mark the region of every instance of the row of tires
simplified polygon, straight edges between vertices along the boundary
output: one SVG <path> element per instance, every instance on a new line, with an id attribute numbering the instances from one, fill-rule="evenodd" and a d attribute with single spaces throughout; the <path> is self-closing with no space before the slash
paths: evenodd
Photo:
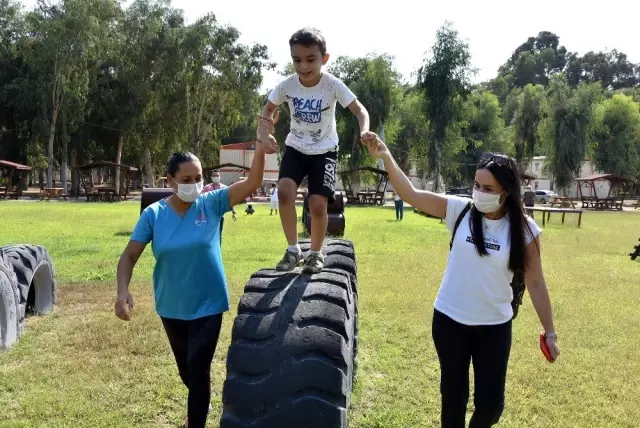
<path id="1" fill-rule="evenodd" d="M 29 245 L 13 245 L 0 248 L 0 349 L 5 349 L 17 342 L 24 331 L 25 316 L 30 313 L 35 314 L 46 314 L 51 311 L 55 302 L 55 281 L 53 263 L 47 250 L 43 246 Z"/>

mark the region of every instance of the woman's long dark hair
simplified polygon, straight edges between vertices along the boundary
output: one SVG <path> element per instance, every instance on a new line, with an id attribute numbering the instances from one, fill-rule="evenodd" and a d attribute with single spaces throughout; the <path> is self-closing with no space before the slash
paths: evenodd
<path id="1" fill-rule="evenodd" d="M 524 271 L 529 262 L 527 254 L 525 240 L 525 229 L 529 234 L 533 234 L 525 217 L 521 202 L 520 177 L 517 165 L 514 159 L 501 154 L 485 153 L 478 163 L 476 170 L 483 169 L 489 170 L 502 187 L 506 195 L 503 206 L 506 211 L 510 225 L 510 237 L 511 241 L 509 263 L 509 268 L 512 272 Z M 483 224 L 483 214 L 474 207 L 470 210 L 470 228 L 476 249 L 481 256 L 489 255 L 484 243 Z"/>

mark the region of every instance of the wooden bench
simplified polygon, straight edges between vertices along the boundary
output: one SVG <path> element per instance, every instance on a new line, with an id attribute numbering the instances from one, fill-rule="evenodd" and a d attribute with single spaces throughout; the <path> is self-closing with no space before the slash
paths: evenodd
<path id="1" fill-rule="evenodd" d="M 69 195 L 65 193 L 63 188 L 43 188 L 40 193 L 40 201 L 46 200 L 50 201 L 51 198 L 56 199 L 61 198 L 66 201 Z"/>
<path id="2" fill-rule="evenodd" d="M 550 220 L 550 214 L 553 212 L 562 213 L 562 224 L 564 224 L 565 218 L 565 214 L 569 213 L 572 214 L 578 214 L 578 227 L 582 226 L 581 225 L 581 219 L 583 211 L 582 209 L 557 208 L 538 207 L 526 208 L 531 211 L 533 219 L 533 212 L 538 211 L 542 212 L 543 226 L 545 226 L 546 222 Z"/>

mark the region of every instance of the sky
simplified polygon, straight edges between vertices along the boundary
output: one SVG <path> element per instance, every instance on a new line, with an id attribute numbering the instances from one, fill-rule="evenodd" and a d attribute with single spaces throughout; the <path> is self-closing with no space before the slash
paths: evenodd
<path id="1" fill-rule="evenodd" d="M 472 65 L 479 70 L 473 81 L 478 82 L 490 79 L 518 46 L 541 31 L 550 31 L 560 36 L 560 43 L 569 50 L 583 54 L 589 51 L 610 50 L 614 48 L 627 54 L 630 61 L 640 64 L 640 44 L 636 26 L 640 3 L 633 0 L 620 0 L 612 3 L 610 12 L 602 3 L 595 3 L 591 6 L 577 0 L 542 0 L 517 2 L 513 0 L 453 0 L 445 1 L 411 0 L 374 1 L 358 0 L 326 0 L 315 2 L 292 3 L 288 1 L 226 0 L 216 1 L 194 0 L 173 0 L 172 6 L 183 10 L 189 23 L 208 12 L 213 12 L 220 23 L 233 25 L 240 31 L 242 44 L 260 43 L 266 45 L 273 61 L 277 62 L 279 71 L 290 59 L 288 40 L 295 31 L 306 26 L 316 27 L 324 34 L 330 59 L 328 65 L 336 58 L 343 55 L 357 57 L 372 53 L 386 53 L 394 56 L 394 65 L 407 81 L 413 81 L 411 74 L 417 70 L 435 39 L 436 30 L 448 19 L 470 47 Z M 265 74 L 262 90 L 271 89 L 282 78 L 276 70 Z M 29 8 L 36 0 L 21 0 Z M 367 3 L 385 5 L 381 7 L 366 6 Z"/>

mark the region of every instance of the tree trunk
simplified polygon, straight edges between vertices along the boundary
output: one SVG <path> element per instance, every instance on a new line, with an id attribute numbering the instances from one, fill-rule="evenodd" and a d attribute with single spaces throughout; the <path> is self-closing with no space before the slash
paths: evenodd
<path id="1" fill-rule="evenodd" d="M 70 157 L 70 162 L 72 166 L 71 175 L 71 188 L 70 193 L 72 196 L 77 197 L 80 195 L 80 187 L 79 172 L 77 168 L 73 168 L 77 165 L 77 155 L 76 150 L 71 150 Z"/>
<path id="2" fill-rule="evenodd" d="M 67 185 L 68 153 L 68 130 L 66 122 L 66 115 L 63 114 L 62 125 L 62 147 L 61 164 L 60 177 L 63 191 L 66 195 L 68 187 Z"/>
<path id="3" fill-rule="evenodd" d="M 155 181 L 152 166 L 150 142 L 145 140 L 144 151 L 144 158 L 145 180 L 146 184 L 150 187 L 155 187 Z"/>
<path id="4" fill-rule="evenodd" d="M 59 111 L 59 107 L 54 105 L 52 115 L 50 127 L 48 146 L 48 158 L 47 181 L 47 187 L 53 187 L 54 165 L 54 142 L 56 125 Z"/>
<path id="5" fill-rule="evenodd" d="M 123 140 L 124 138 L 121 132 L 118 139 L 116 155 L 115 161 L 116 165 L 121 163 L 121 159 L 123 147 Z M 121 185 L 120 187 L 121 173 L 121 169 L 118 167 L 116 167 L 115 172 L 115 186 L 116 194 L 120 196 Z"/>

